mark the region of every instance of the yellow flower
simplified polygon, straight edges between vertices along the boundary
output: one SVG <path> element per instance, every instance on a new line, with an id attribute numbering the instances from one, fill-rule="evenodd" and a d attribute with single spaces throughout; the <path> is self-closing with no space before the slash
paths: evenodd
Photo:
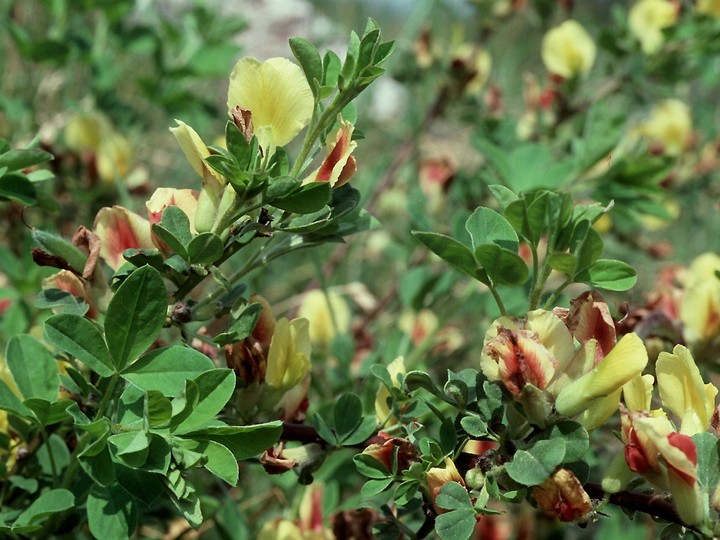
<path id="1" fill-rule="evenodd" d="M 386 386 L 381 384 L 376 394 L 375 405 L 376 416 L 379 422 L 386 422 L 386 424 L 391 425 L 396 423 L 396 419 L 391 416 L 391 410 L 388 404 L 388 400 L 391 396 L 390 392 Z M 404 357 L 400 356 L 387 366 L 388 372 L 394 386 L 399 388 L 398 375 L 407 373 L 404 363 Z"/>
<path id="2" fill-rule="evenodd" d="M 541 53 L 542 59 L 546 67 L 551 73 L 559 75 L 564 78 L 569 79 L 589 72 L 594 62 L 596 54 L 596 46 L 592 39 L 583 26 L 573 20 L 569 20 L 547 32 L 543 39 Z"/>
<path id="3" fill-rule="evenodd" d="M 92 112 L 80 113 L 73 116 L 65 127 L 64 132 L 65 143 L 69 149 L 78 152 L 84 152 L 88 151 L 95 152 L 100 145 L 104 133 L 112 130 L 110 122 L 103 114 L 94 111 Z"/>
<path id="4" fill-rule="evenodd" d="M 703 14 L 710 15 L 717 18 L 720 18 L 720 0 L 698 0 L 696 8 L 697 12 Z"/>
<path id="5" fill-rule="evenodd" d="M 94 227 L 95 234 L 100 238 L 102 244 L 100 255 L 113 270 L 117 270 L 124 262 L 123 253 L 126 249 L 135 248 L 154 248 L 149 221 L 134 213 L 120 206 L 113 206 L 112 208 L 106 207 L 101 209 L 96 216 Z"/>
<path id="6" fill-rule="evenodd" d="M 647 374 L 645 375 L 639 375 L 633 378 L 623 386 L 623 398 L 626 406 L 629 411 L 649 411 L 651 404 L 654 379 L 652 375 Z"/>
<path id="7" fill-rule="evenodd" d="M 673 3 L 667 0 L 640 0 L 634 4 L 629 13 L 629 25 L 631 33 L 639 40 L 644 53 L 650 55 L 658 52 L 662 47 L 664 40 L 663 29 L 674 25 L 677 19 L 677 11 Z"/>
<path id="8" fill-rule="evenodd" d="M 346 333 L 349 329 L 351 314 L 347 304 L 340 295 L 330 291 L 326 292 L 316 289 L 305 294 L 302 303 L 298 312 L 298 316 L 309 320 L 309 329 L 311 344 L 321 347 L 328 347 L 337 333 Z"/>
<path id="9" fill-rule="evenodd" d="M 310 361 L 311 349 L 308 320 L 299 318 L 291 321 L 283 317 L 276 323 L 268 354 L 265 382 L 274 389 L 290 389 L 302 380 L 310 369 Z"/>
<path id="10" fill-rule="evenodd" d="M 479 48 L 472 44 L 468 43 L 463 43 L 454 50 L 451 58 L 454 71 L 458 68 L 465 82 L 464 91 L 469 95 L 478 94 L 487 81 L 490 75 L 492 66 L 492 58 L 487 50 Z"/>
<path id="11" fill-rule="evenodd" d="M 574 473 L 566 469 L 560 469 L 541 484 L 533 489 L 533 496 L 539 508 L 546 513 L 565 522 L 575 521 L 590 513 L 593 509 L 592 503 L 589 496 Z"/>
<path id="12" fill-rule="evenodd" d="M 680 316 L 685 328 L 685 337 L 689 343 L 694 344 L 700 341 L 710 340 L 720 335 L 720 278 L 717 277 L 716 272 L 720 271 L 720 256 L 713 253 L 706 253 L 697 257 L 691 264 L 687 274 L 685 282 L 686 292 L 681 305 Z"/>
<path id="13" fill-rule="evenodd" d="M 640 127 L 640 132 L 653 143 L 661 145 L 665 153 L 672 156 L 680 155 L 685 148 L 692 133 L 692 120 L 689 106 L 676 99 L 667 99 L 657 104 L 652 110 L 648 119 Z"/>
<path id="14" fill-rule="evenodd" d="M 178 127 L 170 129 L 180 146 L 187 159 L 193 168 L 203 180 L 202 189 L 198 198 L 196 211 L 194 216 L 189 216 L 194 222 L 195 229 L 199 232 L 207 232 L 211 230 L 217 218 L 225 188 L 225 181 L 220 174 L 206 164 L 204 160 L 210 155 L 210 151 L 197 133 L 193 128 L 181 121 L 176 119 Z"/>
<path id="15" fill-rule="evenodd" d="M 438 507 L 435 502 L 443 485 L 449 482 L 456 482 L 465 487 L 465 483 L 452 459 L 446 458 L 443 467 L 434 467 L 429 469 L 426 474 L 426 480 L 429 494 L 434 507 L 438 514 L 448 512 L 449 510 Z"/>
<path id="16" fill-rule="evenodd" d="M 98 112 L 88 112 L 75 115 L 67 124 L 64 131 L 65 141 L 69 149 L 77 152 L 94 154 L 98 175 L 103 182 L 111 183 L 118 177 L 125 177 L 130 172 L 133 154 L 130 142 L 127 138 L 116 132 L 108 118 Z"/>
<path id="17" fill-rule="evenodd" d="M 560 392 L 555 403 L 556 410 L 561 414 L 567 416 L 573 416 L 585 410 L 600 398 L 605 398 L 612 394 L 614 399 L 619 399 L 618 389 L 643 371 L 648 361 L 648 354 L 642 341 L 634 332 L 625 335 L 602 361 L 590 371 L 567 386 Z"/>
<path id="18" fill-rule="evenodd" d="M 254 130 L 260 146 L 271 156 L 274 152 L 275 147 L 287 145 L 307 124 L 313 114 L 314 100 L 311 89 L 301 68 L 285 58 L 272 58 L 262 63 L 254 58 L 244 58 L 237 62 L 231 74 L 227 105 L 229 111 L 237 106 L 251 111 Z"/>
<path id="19" fill-rule="evenodd" d="M 513 394 L 519 394 L 525 384 L 529 383 L 542 390 L 546 388 L 556 374 L 562 373 L 574 357 L 573 337 L 564 323 L 552 312 L 536 310 L 529 313 L 525 319 L 514 319 L 507 317 L 501 317 L 495 321 L 486 334 L 481 359 L 481 368 L 486 377 L 491 381 L 501 380 Z"/>
<path id="20" fill-rule="evenodd" d="M 718 390 L 712 383 L 705 384 L 689 350 L 680 344 L 673 349 L 673 353 L 661 352 L 656 363 L 656 370 L 660 395 L 663 404 L 678 417 L 682 419 L 680 433 L 691 436 L 707 430 L 715 408 L 715 400 Z"/>
<path id="21" fill-rule="evenodd" d="M 106 183 L 113 182 L 116 178 L 128 176 L 132 163 L 132 148 L 127 138 L 117 133 L 113 132 L 107 134 L 103 137 L 96 154 L 96 163 L 99 177 Z"/>

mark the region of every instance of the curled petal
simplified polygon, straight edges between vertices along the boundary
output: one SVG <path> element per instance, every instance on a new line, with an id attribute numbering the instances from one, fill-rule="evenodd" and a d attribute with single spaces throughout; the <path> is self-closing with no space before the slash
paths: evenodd
<path id="1" fill-rule="evenodd" d="M 555 372 L 554 359 L 547 349 L 538 340 L 536 334 L 527 330 L 512 331 L 506 328 L 502 328 L 495 339 L 487 345 L 487 354 L 498 362 L 498 375 L 510 392 L 517 396 L 526 384 L 531 384 L 541 390 L 545 389 Z"/>
<path id="2" fill-rule="evenodd" d="M 61 290 L 69 293 L 76 297 L 82 298 L 89 307 L 86 316 L 91 319 L 96 319 L 98 315 L 97 309 L 89 296 L 84 284 L 78 276 L 67 270 L 60 270 L 59 272 L 43 280 L 42 285 L 43 290 L 52 288 Z"/>
<path id="3" fill-rule="evenodd" d="M 615 346 L 616 340 L 615 325 L 608 306 L 597 292 L 586 292 L 571 302 L 571 309 L 566 322 L 573 335 L 581 344 L 591 339 L 597 340 L 596 355 L 596 365 Z"/>
<path id="4" fill-rule="evenodd" d="M 326 149 L 327 154 L 320 167 L 303 182 L 330 182 L 331 187 L 338 187 L 347 182 L 357 169 L 355 159 L 351 154 L 358 144 L 351 139 L 354 127 L 351 123 L 340 118 L 340 127 L 333 133 L 327 136 Z"/>
<path id="5" fill-rule="evenodd" d="M 100 256 L 113 270 L 117 270 L 124 262 L 123 253 L 126 249 L 137 248 L 154 248 L 150 232 L 150 223 L 140 216 L 120 206 L 114 206 L 110 208 L 106 207 L 100 210 L 95 218 L 94 231 L 99 238 L 102 244 L 100 251 Z"/>
<path id="6" fill-rule="evenodd" d="M 654 379 L 652 375 L 647 374 L 640 376 L 636 376 L 623 386 L 623 399 L 626 407 L 631 411 L 649 411 L 651 406 L 652 395 Z"/>

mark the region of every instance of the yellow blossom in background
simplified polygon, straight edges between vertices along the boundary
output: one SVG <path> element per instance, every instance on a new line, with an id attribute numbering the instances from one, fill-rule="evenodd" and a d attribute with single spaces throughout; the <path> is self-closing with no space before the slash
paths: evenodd
<path id="1" fill-rule="evenodd" d="M 487 50 L 479 48 L 473 44 L 467 43 L 463 43 L 456 48 L 452 54 L 452 59 L 453 65 L 459 64 L 462 68 L 463 73 L 467 80 L 464 89 L 466 93 L 471 95 L 479 93 L 482 88 L 490 77 L 492 66 L 492 58 Z"/>
<path id="2" fill-rule="evenodd" d="M 311 346 L 309 332 L 309 323 L 307 319 L 299 318 L 289 321 L 285 317 L 276 322 L 274 333 L 269 348 L 265 381 L 271 387 L 277 389 L 290 389 L 302 380 L 310 369 Z"/>
<path id="3" fill-rule="evenodd" d="M 96 154 L 96 163 L 99 177 L 106 182 L 111 182 L 116 178 L 126 177 L 129 173 L 132 165 L 133 153 L 130 141 L 125 137 L 117 133 L 110 133 L 103 137 Z"/>
<path id="4" fill-rule="evenodd" d="M 113 182 L 116 178 L 128 176 L 132 167 L 133 151 L 129 140 L 114 129 L 109 119 L 100 113 L 95 111 L 74 115 L 64 129 L 65 144 L 72 150 L 81 153 L 89 153 L 95 156 L 97 170 L 99 178 L 104 182 L 109 183 Z"/>
<path id="5" fill-rule="evenodd" d="M 391 410 L 387 400 L 391 397 L 390 391 L 382 383 L 377 392 L 375 402 L 375 411 L 378 422 L 384 422 L 388 425 L 396 424 L 396 419 L 391 416 Z M 404 363 L 404 357 L 400 356 L 387 366 L 388 372 L 394 386 L 399 388 L 398 375 L 407 373 Z"/>
<path id="6" fill-rule="evenodd" d="M 705 432 L 708 428 L 715 408 L 715 400 L 718 390 L 712 383 L 705 384 L 690 352 L 687 348 L 681 345 L 676 345 L 672 354 L 665 352 L 660 353 L 656 363 L 656 370 L 660 395 L 663 405 L 681 419 L 681 426 L 680 433 L 691 436 L 697 433 Z"/>
<path id="7" fill-rule="evenodd" d="M 685 336 L 688 342 L 692 344 L 720 336 L 720 278 L 717 277 L 716 272 L 720 272 L 720 256 L 714 253 L 707 252 L 699 256 L 691 263 L 686 276 L 685 285 L 686 291 L 681 305 L 680 316 L 683 323 Z"/>
<path id="8" fill-rule="evenodd" d="M 99 147 L 104 133 L 111 131 L 112 127 L 109 121 L 105 116 L 98 112 L 93 111 L 74 115 L 67 124 L 64 130 L 64 135 L 65 143 L 69 149 L 79 153 L 88 151 L 95 152 Z"/>
<path id="9" fill-rule="evenodd" d="M 634 4 L 629 13 L 629 25 L 631 33 L 639 40 L 644 53 L 650 55 L 656 53 L 661 49 L 664 42 L 663 29 L 674 25 L 678 15 L 676 7 L 670 0 L 640 0 Z"/>
<path id="10" fill-rule="evenodd" d="M 687 145 L 692 133 L 692 119 L 689 107 L 678 99 L 667 99 L 655 105 L 651 111 L 650 116 L 640 127 L 640 133 L 653 143 L 661 145 L 665 153 L 672 156 L 680 155 Z"/>
<path id="11" fill-rule="evenodd" d="M 542 60 L 549 72 L 559 75 L 567 79 L 588 73 L 592 67 L 597 52 L 595 43 L 582 25 L 573 20 L 569 20 L 547 32 L 543 39 L 541 51 Z"/>
<path id="12" fill-rule="evenodd" d="M 297 316 L 308 319 L 310 340 L 314 346 L 325 347 L 329 346 L 336 334 L 348 333 L 351 319 L 351 312 L 345 300 L 335 292 L 316 289 L 305 294 Z"/>
<path id="13" fill-rule="evenodd" d="M 230 111 L 236 106 L 251 111 L 255 134 L 261 147 L 271 156 L 274 152 L 275 147 L 286 145 L 307 125 L 313 113 L 314 100 L 311 89 L 301 68 L 286 58 L 272 58 L 261 63 L 256 58 L 244 58 L 237 62 L 231 74 L 227 105 Z"/>
<path id="14" fill-rule="evenodd" d="M 709 15 L 720 19 L 720 0 L 698 0 L 697 2 L 696 9 L 697 13 Z"/>

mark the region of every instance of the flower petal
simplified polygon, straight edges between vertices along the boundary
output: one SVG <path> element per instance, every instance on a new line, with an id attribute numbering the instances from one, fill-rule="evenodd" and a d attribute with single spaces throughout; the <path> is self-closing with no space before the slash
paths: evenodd
<path id="1" fill-rule="evenodd" d="M 120 206 L 113 206 L 112 208 L 104 207 L 98 213 L 94 223 L 95 234 L 99 237 L 102 244 L 100 255 L 113 270 L 117 270 L 125 261 L 122 255 L 126 249 L 135 248 L 154 248 L 150 232 L 150 223 L 140 216 Z"/>
<path id="2" fill-rule="evenodd" d="M 313 113 L 314 99 L 309 85 L 301 68 L 285 58 L 272 58 L 262 63 L 254 58 L 244 58 L 237 62 L 231 73 L 227 107 L 229 111 L 237 106 L 251 111 L 256 134 L 260 146 L 272 153 L 275 146 L 283 146 L 290 142 L 308 123 Z"/>

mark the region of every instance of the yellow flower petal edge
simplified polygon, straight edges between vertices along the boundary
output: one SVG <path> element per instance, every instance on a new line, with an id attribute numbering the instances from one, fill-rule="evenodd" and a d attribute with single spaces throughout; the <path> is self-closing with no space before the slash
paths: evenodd
<path id="1" fill-rule="evenodd" d="M 286 390 L 292 387 L 303 379 L 310 369 L 310 362 L 311 348 L 309 334 L 309 323 L 307 319 L 296 319 L 292 321 L 282 318 L 276 323 L 268 354 L 265 382 L 273 388 Z"/>
<path id="2" fill-rule="evenodd" d="M 652 375 L 647 374 L 645 375 L 639 375 L 633 378 L 623 386 L 623 399 L 626 406 L 629 411 L 650 411 L 654 379 Z"/>
<path id="3" fill-rule="evenodd" d="M 543 38 L 541 52 L 542 59 L 548 71 L 568 79 L 589 72 L 594 62 L 596 54 L 596 46 L 592 39 L 583 26 L 573 20 L 567 20 L 559 26 L 548 31 Z"/>
<path id="4" fill-rule="evenodd" d="M 687 348 L 681 345 L 676 345 L 672 353 L 661 352 L 656 363 L 659 393 L 663 404 L 678 417 L 682 419 L 680 433 L 690 435 L 706 431 L 708 427 L 715 408 L 715 400 L 718 390 L 715 386 L 709 383 L 705 384 L 690 352 Z"/>
<path id="5" fill-rule="evenodd" d="M 227 105 L 229 111 L 237 106 L 251 111 L 255 134 L 261 147 L 272 155 L 276 146 L 283 146 L 290 142 L 308 123 L 313 113 L 314 100 L 311 89 L 301 68 L 286 58 L 272 58 L 261 63 L 256 58 L 243 58 L 236 63 L 231 74 Z"/>

